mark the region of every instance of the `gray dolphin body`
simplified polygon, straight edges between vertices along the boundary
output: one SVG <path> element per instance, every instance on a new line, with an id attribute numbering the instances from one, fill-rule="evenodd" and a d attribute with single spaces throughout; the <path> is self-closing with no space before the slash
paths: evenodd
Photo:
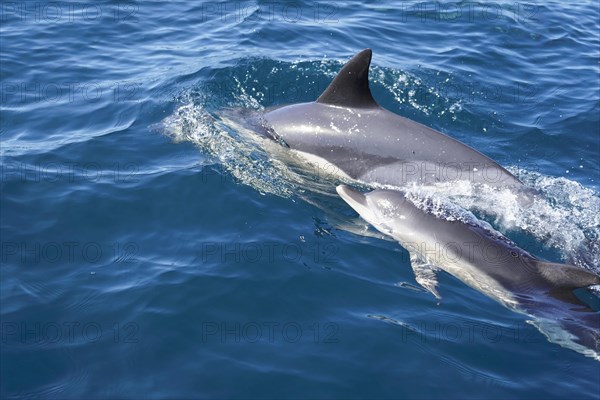
<path id="1" fill-rule="evenodd" d="M 411 253 L 411 261 L 418 282 L 436 295 L 435 269 L 439 268 L 458 278 L 470 286 L 512 309 L 534 317 L 533 324 L 552 341 L 600 360 L 600 315 L 574 295 L 573 290 L 600 284 L 600 276 L 578 267 L 541 261 L 517 247 L 509 240 L 497 232 L 478 224 L 473 216 L 471 221 L 454 217 L 447 218 L 416 206 L 402 192 L 390 190 L 377 190 L 367 193 L 361 193 L 341 184 L 337 189 L 339 195 L 368 222 L 382 232 L 399 241 Z"/>
<path id="2" fill-rule="evenodd" d="M 492 160 L 461 142 L 418 123 L 395 114 L 379 106 L 372 97 L 369 87 L 368 76 L 372 53 L 369 48 L 355 55 L 342 69 L 322 95 L 314 102 L 291 105 L 275 109 L 264 115 L 268 129 L 273 137 L 318 163 L 333 164 L 339 173 L 366 183 L 399 186 L 414 182 L 424 184 L 439 182 L 465 180 L 497 187 L 521 187 L 522 183 L 516 177 Z"/>

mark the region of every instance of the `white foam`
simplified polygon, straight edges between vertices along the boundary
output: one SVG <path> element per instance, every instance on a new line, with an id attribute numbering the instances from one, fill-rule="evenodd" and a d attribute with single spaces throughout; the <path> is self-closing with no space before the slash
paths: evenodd
<path id="1" fill-rule="evenodd" d="M 563 261 L 600 272 L 600 197 L 594 191 L 564 177 L 554 177 L 508 167 L 513 174 L 518 173 L 523 183 L 539 192 L 533 196 L 533 202 L 525 207 L 519 203 L 517 194 L 509 189 L 502 190 L 484 185 L 475 185 L 468 182 L 446 182 L 428 186 L 413 186 L 408 189 L 408 197 L 418 206 L 447 219 L 459 219 L 469 224 L 471 217 L 452 206 L 457 205 L 461 208 L 482 213 L 503 232 L 523 230 L 547 247 L 556 249 Z"/>

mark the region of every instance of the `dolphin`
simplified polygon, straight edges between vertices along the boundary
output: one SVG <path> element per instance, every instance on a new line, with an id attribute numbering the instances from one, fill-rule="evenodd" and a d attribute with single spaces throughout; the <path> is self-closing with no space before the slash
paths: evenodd
<path id="1" fill-rule="evenodd" d="M 586 301 L 578 289 L 600 284 L 600 276 L 585 269 L 569 265 L 546 262 L 536 258 L 518 247 L 508 239 L 464 210 L 440 207 L 431 201 L 414 201 L 402 191 L 379 189 L 366 193 L 358 192 L 343 184 L 336 188 L 339 195 L 363 218 L 381 232 L 395 239 L 408 250 L 417 281 L 437 297 L 435 273 L 440 269 L 446 271 L 468 285 L 513 310 L 533 317 L 533 324 L 553 342 L 577 351 L 600 361 L 600 314 Z"/>
<path id="2" fill-rule="evenodd" d="M 302 155 L 310 161 L 330 170 L 334 166 L 336 175 L 368 183 L 401 187 L 410 183 L 431 184 L 438 182 L 468 181 L 498 187 L 520 188 L 524 185 L 511 173 L 489 158 L 457 140 L 421 124 L 395 114 L 379 106 L 371 94 L 368 77 L 372 53 L 371 49 L 365 49 L 348 61 L 331 83 L 316 101 L 285 106 L 270 110 L 264 114 L 262 123 L 267 135 Z"/>

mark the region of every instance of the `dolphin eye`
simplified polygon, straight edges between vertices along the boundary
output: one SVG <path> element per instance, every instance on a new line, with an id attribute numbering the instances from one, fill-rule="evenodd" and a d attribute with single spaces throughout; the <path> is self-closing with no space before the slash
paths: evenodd
<path id="1" fill-rule="evenodd" d="M 517 258 L 518 256 L 517 252 L 512 250 L 511 249 L 510 253 L 512 257 Z"/>

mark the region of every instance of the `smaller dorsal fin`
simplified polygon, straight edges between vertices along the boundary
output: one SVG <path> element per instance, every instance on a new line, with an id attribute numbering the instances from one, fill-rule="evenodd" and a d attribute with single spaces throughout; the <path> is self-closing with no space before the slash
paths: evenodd
<path id="1" fill-rule="evenodd" d="M 357 54 L 347 62 L 332 82 L 316 101 L 319 103 L 336 105 L 345 107 L 366 108 L 370 108 L 379 107 L 373 98 L 370 91 L 368 77 L 372 53 L 371 49 L 365 49 Z"/>

